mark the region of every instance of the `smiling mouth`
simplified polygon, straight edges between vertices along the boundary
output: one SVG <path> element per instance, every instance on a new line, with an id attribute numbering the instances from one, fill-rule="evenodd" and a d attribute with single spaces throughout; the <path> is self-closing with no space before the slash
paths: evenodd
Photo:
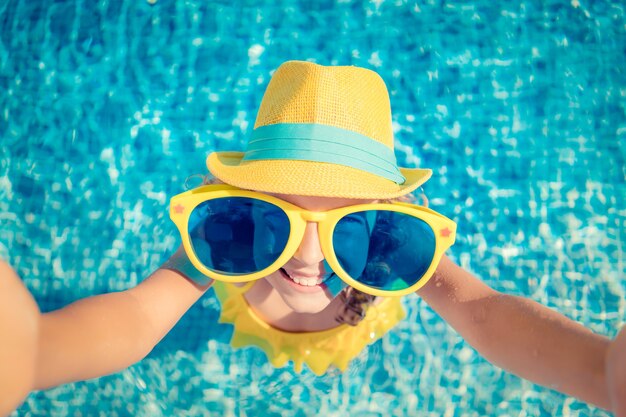
<path id="1" fill-rule="evenodd" d="M 282 268 L 279 269 L 284 277 L 303 287 L 313 287 L 321 285 L 324 281 L 324 277 L 313 278 L 302 278 L 292 277 L 288 274 L 286 270 Z"/>

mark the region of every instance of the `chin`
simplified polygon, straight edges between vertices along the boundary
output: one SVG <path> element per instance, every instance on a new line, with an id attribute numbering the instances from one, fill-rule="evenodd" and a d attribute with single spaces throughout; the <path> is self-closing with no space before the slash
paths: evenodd
<path id="1" fill-rule="evenodd" d="M 299 313 L 306 313 L 313 314 L 318 313 L 322 311 L 329 306 L 331 300 L 326 299 L 326 296 L 320 297 L 313 297 L 309 294 L 304 295 L 300 296 L 287 296 L 281 293 L 281 296 L 285 302 L 294 312 Z"/>

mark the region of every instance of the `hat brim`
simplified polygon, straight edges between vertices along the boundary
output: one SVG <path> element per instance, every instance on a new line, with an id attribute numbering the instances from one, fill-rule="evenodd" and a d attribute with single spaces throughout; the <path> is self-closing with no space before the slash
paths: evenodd
<path id="1" fill-rule="evenodd" d="M 397 184 L 384 178 L 351 167 L 329 163 L 294 160 L 268 160 L 242 161 L 244 152 L 213 152 L 207 158 L 207 167 L 213 176 L 227 184 L 241 188 L 264 192 L 311 196 L 369 199 L 393 199 L 409 193 L 427 181 L 432 174 L 431 169 L 399 168 L 406 181 L 402 184 Z"/>

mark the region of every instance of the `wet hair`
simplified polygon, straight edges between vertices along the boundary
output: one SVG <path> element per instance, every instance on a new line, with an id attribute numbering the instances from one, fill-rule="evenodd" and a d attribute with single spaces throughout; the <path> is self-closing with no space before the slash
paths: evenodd
<path id="1" fill-rule="evenodd" d="M 370 305 L 376 300 L 376 296 L 365 293 L 352 287 L 346 287 L 338 296 L 342 302 L 337 311 L 335 318 L 336 321 L 341 324 L 347 324 L 353 326 L 355 326 L 363 320 Z"/>
<path id="2" fill-rule="evenodd" d="M 373 304 L 377 297 L 363 292 L 352 287 L 347 287 L 337 296 L 343 301 L 336 314 L 335 319 L 338 323 L 355 326 L 363 320 L 369 307 Z M 408 194 L 395 199 L 387 200 L 382 200 L 383 203 L 391 203 L 394 201 L 416 203 L 417 197 L 412 194 Z M 201 176 L 203 185 L 210 184 L 216 184 L 221 183 L 221 181 L 209 175 Z M 385 268 L 389 269 L 386 263 L 382 262 L 374 266 L 375 270 L 372 275 L 380 274 L 384 274 Z M 423 194 L 422 199 L 426 201 Z M 187 183 L 191 177 L 189 177 L 186 182 Z"/>

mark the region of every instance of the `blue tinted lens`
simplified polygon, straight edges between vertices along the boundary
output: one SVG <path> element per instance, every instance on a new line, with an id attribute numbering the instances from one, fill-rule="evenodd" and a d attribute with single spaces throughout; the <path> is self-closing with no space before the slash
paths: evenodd
<path id="1" fill-rule="evenodd" d="M 431 227 L 424 221 L 412 216 L 398 212 L 377 210 L 352 213 L 342 218 L 337 224 L 333 233 L 333 246 L 340 265 L 352 278 L 372 288 L 390 291 L 406 289 L 419 281 L 427 270 L 433 259 L 435 251 L 435 236 Z"/>
<path id="2" fill-rule="evenodd" d="M 189 221 L 189 233 L 194 251 L 199 260 L 210 270 L 227 275 L 244 275 L 259 271 L 268 267 L 282 254 L 290 234 L 289 220 L 285 212 L 273 204 L 247 197 L 225 197 L 204 202 L 197 206 L 191 214 Z"/>

